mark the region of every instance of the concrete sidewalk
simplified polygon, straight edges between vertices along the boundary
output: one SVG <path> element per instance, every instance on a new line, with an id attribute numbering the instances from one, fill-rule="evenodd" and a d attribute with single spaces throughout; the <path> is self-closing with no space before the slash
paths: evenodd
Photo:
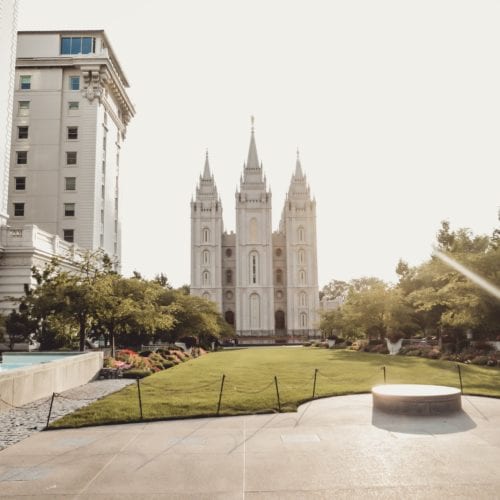
<path id="1" fill-rule="evenodd" d="M 463 397 L 464 412 L 448 417 L 398 417 L 372 412 L 370 395 L 356 395 L 319 400 L 303 405 L 297 413 L 201 419 L 42 432 L 0 452 L 0 498 L 156 499 L 199 498 L 205 499 L 304 498 L 500 498 L 500 400 L 475 397 Z"/>

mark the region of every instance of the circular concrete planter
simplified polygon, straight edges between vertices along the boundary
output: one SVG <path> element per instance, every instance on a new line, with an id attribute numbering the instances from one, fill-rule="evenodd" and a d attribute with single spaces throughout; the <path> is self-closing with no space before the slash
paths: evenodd
<path id="1" fill-rule="evenodd" d="M 389 384 L 377 386 L 372 388 L 373 408 L 389 413 L 408 415 L 427 416 L 447 414 L 456 412 L 461 410 L 461 395 L 460 390 L 452 387 L 431 385 L 403 384 Z"/>

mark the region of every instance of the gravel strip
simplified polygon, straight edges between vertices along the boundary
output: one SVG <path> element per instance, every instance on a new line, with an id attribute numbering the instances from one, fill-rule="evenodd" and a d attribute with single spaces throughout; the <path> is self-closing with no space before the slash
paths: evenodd
<path id="1" fill-rule="evenodd" d="M 49 411 L 51 396 L 33 402 L 18 408 L 12 408 L 8 410 L 0 411 L 0 450 L 18 442 L 45 428 Z M 135 382 L 131 379 L 106 379 L 92 382 L 60 393 L 62 397 L 55 397 L 51 415 L 51 422 L 120 389 Z"/>

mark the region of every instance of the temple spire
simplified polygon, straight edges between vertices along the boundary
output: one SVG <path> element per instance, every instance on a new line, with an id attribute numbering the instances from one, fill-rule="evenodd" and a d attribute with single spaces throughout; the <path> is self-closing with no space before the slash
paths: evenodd
<path id="1" fill-rule="evenodd" d="M 256 146 L 254 132 L 254 118 L 252 115 L 251 120 L 251 137 L 249 150 L 246 168 L 259 169 L 259 164 Z"/>
<path id="2" fill-rule="evenodd" d="M 205 166 L 204 164 L 203 180 L 210 180 L 211 178 L 211 174 L 209 165 L 208 148 L 206 151 Z"/>
<path id="3" fill-rule="evenodd" d="M 303 173 L 300 160 L 300 155 L 298 147 L 297 149 L 296 167 L 295 172 L 295 177 L 299 178 L 303 178 Z"/>

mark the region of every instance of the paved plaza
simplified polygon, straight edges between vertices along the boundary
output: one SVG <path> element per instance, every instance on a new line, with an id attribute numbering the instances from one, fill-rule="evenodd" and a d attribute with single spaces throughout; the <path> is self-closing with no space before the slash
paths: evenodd
<path id="1" fill-rule="evenodd" d="M 401 417 L 372 412 L 371 395 L 355 395 L 318 400 L 304 405 L 295 413 L 200 419 L 96 427 L 83 429 L 40 432 L 0 452 L 0 498 L 155 499 L 199 498 L 210 499 L 269 498 L 273 499 L 334 498 L 500 498 L 500 401 L 488 398 L 463 397 L 463 412 L 448 417 Z"/>

